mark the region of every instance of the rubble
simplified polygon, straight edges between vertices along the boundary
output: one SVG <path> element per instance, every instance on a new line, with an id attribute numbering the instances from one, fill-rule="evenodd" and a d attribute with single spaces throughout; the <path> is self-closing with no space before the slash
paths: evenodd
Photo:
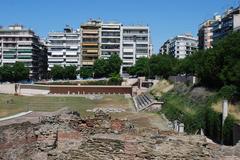
<path id="1" fill-rule="evenodd" d="M 107 108 L 95 108 L 91 110 L 87 110 L 87 112 L 95 112 L 93 113 L 101 111 L 108 113 L 117 113 L 126 112 L 126 110 L 121 108 L 117 108 L 109 107 Z"/>
<path id="2" fill-rule="evenodd" d="M 145 129 L 141 128 L 135 128 L 134 124 L 128 120 L 114 119 L 109 114 L 101 110 L 94 113 L 94 117 L 83 118 L 76 112 L 72 112 L 66 111 L 62 112 L 57 115 L 48 117 L 49 116 L 42 117 L 38 124 L 24 123 L 0 127 L 0 160 L 13 160 L 17 159 L 22 160 L 28 159 L 37 160 L 51 160 L 94 159 L 92 160 L 102 159 L 106 160 L 111 159 L 137 159 L 200 159 L 221 159 L 228 155 L 221 152 L 219 145 L 208 143 L 205 137 L 201 136 L 191 136 L 177 133 L 170 131 L 161 131 L 157 129 L 149 128 Z M 239 147 L 225 147 L 226 153 L 234 150 L 237 152 L 232 152 L 236 157 L 239 156 Z"/>

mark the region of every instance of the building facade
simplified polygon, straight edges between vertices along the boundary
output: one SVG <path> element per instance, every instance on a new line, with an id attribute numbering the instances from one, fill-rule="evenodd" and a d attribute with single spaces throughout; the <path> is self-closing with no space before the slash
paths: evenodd
<path id="1" fill-rule="evenodd" d="M 45 69 L 47 68 L 47 54 L 46 49 L 42 43 L 40 41 L 39 37 L 30 29 L 25 28 L 21 25 L 13 25 L 6 28 L 0 28 L 0 64 L 3 65 L 5 64 L 12 65 L 17 62 L 22 62 L 30 69 L 30 73 L 29 77 L 32 79 L 41 79 L 47 76 L 44 74 L 46 73 Z"/>
<path id="2" fill-rule="evenodd" d="M 224 37 L 228 34 L 233 31 L 240 31 L 240 7 L 236 8 L 231 8 L 226 11 L 223 15 L 218 15 L 213 17 L 215 18 L 211 19 L 210 19 L 202 23 L 199 28 L 198 33 L 199 45 L 199 49 L 208 49 L 212 47 L 213 43 L 220 39 Z"/>
<path id="3" fill-rule="evenodd" d="M 113 22 L 107 23 L 97 20 L 91 20 L 86 23 L 80 26 L 81 30 L 81 52 L 82 66 L 92 66 L 97 58 L 102 58 L 107 59 L 113 54 L 117 54 L 121 58 L 123 62 L 121 71 L 125 71 L 127 67 L 133 66 L 140 57 L 150 57 L 152 53 L 152 47 L 150 39 L 150 30 L 148 26 L 128 26 Z"/>
<path id="4" fill-rule="evenodd" d="M 147 57 L 148 58 L 151 56 L 152 52 L 152 46 L 150 40 L 150 30 L 148 26 L 122 26 L 121 30 L 122 38 L 122 48 L 121 52 L 122 57 L 121 58 L 123 62 L 122 68 L 122 72 L 124 73 L 128 67 L 134 66 L 136 62 L 139 58 L 143 57 Z"/>
<path id="5" fill-rule="evenodd" d="M 169 52 L 170 44 L 171 40 L 168 40 L 165 42 L 164 43 L 160 48 L 159 53 L 162 54 L 168 54 Z"/>
<path id="6" fill-rule="evenodd" d="M 175 37 L 172 39 L 167 40 L 161 48 L 160 50 L 164 50 L 163 53 L 171 55 L 175 57 L 175 58 L 182 59 L 186 57 L 186 56 L 191 54 L 195 52 L 198 48 L 198 42 L 197 38 L 193 37 L 191 34 L 182 34 L 184 35 L 179 35 Z"/>
<path id="7" fill-rule="evenodd" d="M 233 31 L 239 31 L 240 29 L 240 7 L 234 9 L 233 8 L 229 9 L 222 15 L 220 19 L 212 24 L 213 30 L 212 28 L 213 36 L 213 41 L 215 41 L 224 37 L 229 33 Z"/>
<path id="8" fill-rule="evenodd" d="M 62 32 L 50 32 L 48 35 L 47 41 L 48 55 L 48 70 L 49 72 L 54 65 L 59 65 L 63 67 L 72 65 L 77 67 L 78 68 L 79 68 L 81 63 L 80 58 L 80 32 L 79 30 L 73 30 L 70 26 L 66 26 Z"/>
<path id="9" fill-rule="evenodd" d="M 101 26 L 101 36 L 100 34 L 101 40 L 101 46 L 100 57 L 105 59 L 109 58 L 112 54 L 116 54 L 120 56 L 118 57 L 121 57 L 121 43 L 122 39 L 121 34 L 121 24 L 119 23 L 102 23 Z"/>
<path id="10" fill-rule="evenodd" d="M 80 26 L 79 30 L 75 31 L 68 27 L 64 29 L 64 32 L 50 32 L 47 39 L 49 72 L 54 65 L 59 65 L 63 66 L 70 65 L 77 65 L 79 69 L 81 66 L 88 67 L 93 66 L 96 59 L 100 58 L 107 59 L 113 54 L 117 54 L 122 59 L 123 63 L 121 68 L 124 69 L 124 68 L 133 66 L 140 57 L 147 57 L 149 58 L 152 54 L 152 45 L 150 39 L 150 30 L 148 26 L 126 26 L 119 23 L 114 22 L 106 23 L 100 20 L 90 20 Z"/>
<path id="11" fill-rule="evenodd" d="M 94 63 L 96 59 L 98 59 L 100 55 L 100 45 L 101 39 L 100 35 L 101 31 L 101 23 L 103 22 L 96 20 L 91 20 L 86 23 L 81 25 L 80 27 L 81 33 L 81 66 L 93 66 Z"/>
<path id="12" fill-rule="evenodd" d="M 201 24 L 198 31 L 198 39 L 199 43 L 198 45 L 199 49 L 204 49 L 204 50 L 208 49 L 212 47 L 213 39 L 213 25 L 214 23 L 218 23 L 220 21 L 221 17 L 219 16 L 215 16 L 214 18 L 206 21 Z"/>
<path id="13" fill-rule="evenodd" d="M 219 20 L 214 23 L 213 24 L 213 41 L 215 41 L 222 38 L 228 34 L 229 33 L 233 31 L 235 31 L 240 30 L 240 9 L 239 7 L 234 9 L 232 8 L 228 10 L 223 14 Z"/>

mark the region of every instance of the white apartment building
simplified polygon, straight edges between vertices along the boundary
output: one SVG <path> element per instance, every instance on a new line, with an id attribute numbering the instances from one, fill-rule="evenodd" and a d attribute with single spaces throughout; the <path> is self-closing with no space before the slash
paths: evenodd
<path id="1" fill-rule="evenodd" d="M 118 57 L 121 57 L 121 47 L 122 47 L 121 43 L 122 39 L 121 32 L 121 24 L 119 23 L 102 23 L 101 26 L 101 36 L 100 34 L 101 40 L 101 51 L 100 57 L 105 59 L 109 58 L 112 54 L 116 54 L 120 56 Z"/>
<path id="2" fill-rule="evenodd" d="M 47 51 L 45 47 L 40 41 L 39 37 L 30 29 L 25 28 L 21 25 L 15 24 L 17 25 L 12 25 L 7 28 L 0 27 L 0 65 L 5 65 L 3 64 L 12 65 L 17 62 L 22 62 L 30 69 L 30 73 L 29 77 L 32 79 L 41 79 L 46 77 L 47 63 Z"/>
<path id="3" fill-rule="evenodd" d="M 49 72 L 54 65 L 67 66 L 73 65 L 78 67 L 79 68 L 81 64 L 80 65 L 81 62 L 80 57 L 81 59 L 80 52 L 80 40 L 81 42 L 80 35 L 80 31 L 78 30 L 74 30 L 68 26 L 65 27 L 63 32 L 50 32 L 48 35 L 47 41 L 48 55 L 48 70 Z"/>
<path id="4" fill-rule="evenodd" d="M 165 42 L 164 43 L 160 48 L 159 52 L 160 54 L 164 54 L 167 53 L 168 55 L 169 51 L 171 40 L 168 40 Z"/>
<path id="5" fill-rule="evenodd" d="M 121 57 L 123 62 L 122 69 L 123 74 L 125 72 L 127 67 L 131 67 L 131 66 L 135 65 L 136 61 L 141 57 L 150 57 L 152 53 L 152 46 L 150 42 L 150 30 L 148 26 L 122 26 L 121 30 L 122 38 L 122 54 L 121 52 L 122 57 Z"/>
<path id="6" fill-rule="evenodd" d="M 163 49 L 164 48 L 166 54 L 169 54 L 174 56 L 175 58 L 182 59 L 196 51 L 198 48 L 198 39 L 194 37 L 190 34 L 182 34 L 184 35 L 179 35 L 175 37 L 172 39 L 167 40 L 161 48 Z M 167 46 L 164 46 L 165 45 Z"/>
<path id="7" fill-rule="evenodd" d="M 124 72 L 127 68 L 133 66 L 140 57 L 147 57 L 149 58 L 152 54 L 152 45 L 150 39 L 150 30 L 148 26 L 125 26 L 120 23 L 110 22 L 111 23 L 106 23 L 99 20 L 90 20 L 87 22 L 82 24 L 79 30 L 75 31 L 68 27 L 64 29 L 64 32 L 50 32 L 47 39 L 48 55 L 48 63 L 49 67 L 48 70 L 50 71 L 53 66 L 56 65 L 66 66 L 67 65 L 75 65 L 79 67 L 83 66 L 87 66 L 91 67 L 96 59 L 101 58 L 107 59 L 113 54 L 117 54 L 122 59 L 123 63 L 122 68 Z"/>
<path id="8" fill-rule="evenodd" d="M 212 25 L 212 29 L 213 37 L 212 35 L 213 41 L 217 41 L 217 40 L 222 38 L 229 34 L 230 32 L 235 31 L 240 31 L 240 7 L 236 7 L 238 8 L 231 8 L 227 10 L 224 14 L 219 17 L 217 21 L 215 21 Z"/>

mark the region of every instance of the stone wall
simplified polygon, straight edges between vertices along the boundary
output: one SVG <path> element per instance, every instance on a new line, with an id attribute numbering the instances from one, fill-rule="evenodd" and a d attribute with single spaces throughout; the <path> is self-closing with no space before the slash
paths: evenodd
<path id="1" fill-rule="evenodd" d="M 79 159 L 134 159 L 142 160 L 147 159 L 165 159 L 169 160 L 174 159 L 225 159 L 224 155 L 229 156 L 233 155 L 239 158 L 239 147 L 225 147 L 223 153 L 217 144 L 211 144 L 207 143 L 206 138 L 202 136 L 189 136 L 181 134 L 177 135 L 176 133 L 169 131 L 160 131 L 156 129 L 148 128 L 135 128 L 133 123 L 127 120 L 113 119 L 110 115 L 100 111 L 95 113 L 94 117 L 81 118 L 77 112 L 69 112 L 62 113 L 50 117 L 46 116 L 40 119 L 39 123 L 35 124 L 27 123 L 10 125 L 8 126 L 0 127 L 0 160 L 23 160 L 27 159 L 42 160 L 51 160 L 62 159 L 66 160 Z"/>
<path id="2" fill-rule="evenodd" d="M 25 123 L 19 124 L 15 124 L 9 127 L 10 126 L 4 126 L 0 128 L 0 150 L 3 150 L 8 149 L 13 147 L 17 147 L 27 145 L 29 145 L 37 141 L 37 137 L 35 136 L 33 126 L 31 123 L 27 122 Z"/>
<path id="3" fill-rule="evenodd" d="M 171 76 L 167 79 L 170 81 L 176 83 L 184 83 L 195 84 L 197 82 L 197 78 L 194 76 L 183 76 L 179 75 L 177 76 Z"/>

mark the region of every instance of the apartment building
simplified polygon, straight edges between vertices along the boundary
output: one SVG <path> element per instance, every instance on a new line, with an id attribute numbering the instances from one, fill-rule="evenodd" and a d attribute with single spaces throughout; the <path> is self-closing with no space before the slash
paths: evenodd
<path id="1" fill-rule="evenodd" d="M 78 67 L 79 68 L 81 63 L 80 58 L 80 40 L 81 42 L 80 35 L 80 31 L 78 30 L 73 30 L 70 26 L 66 26 L 63 31 L 59 32 L 50 32 L 48 35 L 47 41 L 48 55 L 48 70 L 49 72 L 54 65 L 67 66 L 73 65 Z"/>
<path id="2" fill-rule="evenodd" d="M 125 72 L 127 67 L 131 67 L 131 66 L 135 65 L 136 61 L 141 57 L 150 57 L 152 53 L 152 49 L 150 41 L 150 30 L 148 26 L 123 26 L 121 27 L 122 41 L 122 57 L 121 57 L 123 62 L 122 69 L 123 74 Z"/>
<path id="3" fill-rule="evenodd" d="M 50 32 L 47 39 L 46 43 L 48 50 L 48 70 L 49 72 L 54 65 L 68 66 L 66 65 L 75 65 L 79 68 L 82 66 L 93 66 L 96 59 L 101 58 L 107 59 L 113 54 L 117 54 L 122 59 L 123 63 L 122 68 L 133 66 L 140 57 L 150 57 L 152 54 L 152 45 L 150 39 L 150 30 L 148 26 L 125 26 L 120 23 L 112 22 L 107 23 L 100 20 L 92 20 L 92 19 L 84 23 L 80 26 L 79 30 L 73 30 L 68 25 L 63 32 Z"/>
<path id="4" fill-rule="evenodd" d="M 199 28 L 198 33 L 198 39 L 199 43 L 198 45 L 199 49 L 204 49 L 204 50 L 208 49 L 212 47 L 213 39 L 213 31 L 212 33 L 213 28 L 213 24 L 220 21 L 221 17 L 222 16 L 214 16 L 214 18 L 212 19 L 210 19 L 202 23 Z"/>
<path id="5" fill-rule="evenodd" d="M 80 26 L 81 30 L 81 66 L 93 66 L 94 63 L 96 59 L 98 59 L 100 55 L 100 50 L 101 34 L 101 23 L 103 22 L 96 20 L 91 20 L 84 24 L 83 24 Z"/>
<path id="6" fill-rule="evenodd" d="M 162 54 L 168 54 L 169 53 L 170 43 L 172 41 L 168 40 L 165 42 L 164 43 L 160 48 L 159 53 Z"/>
<path id="7" fill-rule="evenodd" d="M 214 41 L 215 41 L 222 38 L 228 34 L 229 33 L 233 31 L 239 31 L 240 29 L 240 7 L 234 9 L 232 8 L 228 9 L 221 17 L 220 19 L 216 21 L 212 24 L 213 40 Z"/>
<path id="8" fill-rule="evenodd" d="M 231 8 L 226 11 L 223 15 L 218 15 L 213 17 L 213 19 L 211 19 L 207 20 L 200 25 L 198 32 L 199 45 L 199 49 L 207 49 L 212 47 L 213 43 L 227 35 L 229 33 L 233 31 L 239 31 L 240 29 L 240 7 L 236 8 Z"/>
<path id="9" fill-rule="evenodd" d="M 101 52 L 100 57 L 105 59 L 109 58 L 112 54 L 116 54 L 120 56 L 118 57 L 121 57 L 121 47 L 122 47 L 121 43 L 122 39 L 121 34 L 121 24 L 119 23 L 114 23 L 110 22 L 112 23 L 102 23 L 101 26 L 101 36 L 100 34 L 101 40 Z"/>
<path id="10" fill-rule="evenodd" d="M 194 37 L 190 34 L 182 34 L 184 35 L 179 35 L 175 37 L 172 39 L 167 40 L 161 48 L 165 48 L 165 49 L 164 53 L 172 55 L 176 58 L 181 59 L 185 58 L 186 56 L 191 54 L 197 50 L 198 48 L 198 42 L 197 38 Z"/>
<path id="11" fill-rule="evenodd" d="M 22 62 L 30 69 L 30 73 L 29 77 L 32 79 L 41 79 L 45 77 L 45 73 L 46 73 L 45 69 L 47 68 L 47 54 L 46 49 L 42 43 L 40 41 L 38 36 L 30 29 L 25 28 L 21 25 L 12 25 L 7 28 L 0 28 L 0 64 L 3 65 L 5 64 L 12 65 L 17 62 Z"/>

